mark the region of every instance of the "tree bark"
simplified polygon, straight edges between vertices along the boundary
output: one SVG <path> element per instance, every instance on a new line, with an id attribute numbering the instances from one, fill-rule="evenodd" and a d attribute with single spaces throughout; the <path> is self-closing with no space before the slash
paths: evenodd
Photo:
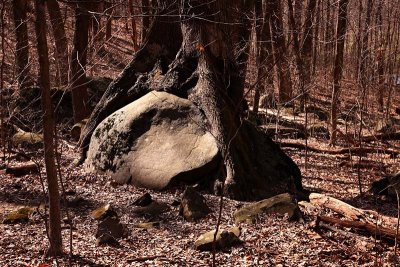
<path id="1" fill-rule="evenodd" d="M 312 58 L 313 43 L 314 29 L 314 19 L 316 4 L 316 0 L 309 0 L 307 7 L 305 19 L 303 36 L 301 50 L 301 56 L 303 61 L 304 73 L 304 85 L 305 87 L 302 93 L 300 109 L 304 110 L 306 101 L 308 97 L 308 89 L 311 84 Z"/>
<path id="2" fill-rule="evenodd" d="M 27 87 L 32 85 L 32 80 L 29 74 L 30 67 L 29 58 L 29 49 L 27 19 L 27 0 L 12 0 L 13 17 L 15 29 L 16 41 L 16 63 L 17 79 L 20 89 L 22 90 Z"/>
<path id="3" fill-rule="evenodd" d="M 340 0 L 339 5 L 338 19 L 337 26 L 336 49 L 336 53 L 334 65 L 333 76 L 333 86 L 332 93 L 331 110 L 330 123 L 331 127 L 330 136 L 330 144 L 334 146 L 336 142 L 337 130 L 337 114 L 339 101 L 341 90 L 341 82 L 343 71 L 343 60 L 344 52 L 345 38 L 347 27 L 347 8 L 349 0 Z"/>
<path id="4" fill-rule="evenodd" d="M 274 57 L 274 61 L 276 64 L 277 75 L 279 84 L 278 88 L 279 104 L 286 104 L 291 100 L 292 96 L 292 83 L 290 73 L 289 64 L 287 56 L 287 48 L 285 42 L 283 26 L 281 4 L 279 0 L 269 0 L 268 9 L 272 12 L 270 20 L 272 40 L 273 40 Z"/>
<path id="5" fill-rule="evenodd" d="M 136 51 L 138 50 L 137 35 L 136 23 L 135 19 L 134 14 L 133 0 L 129 0 L 128 3 L 129 7 L 129 11 L 131 23 L 132 31 L 131 36 L 134 48 L 134 51 Z"/>
<path id="6" fill-rule="evenodd" d="M 43 127 L 44 138 L 45 161 L 49 195 L 49 205 L 50 209 L 49 220 L 49 236 L 50 246 L 48 250 L 48 254 L 53 256 L 62 254 L 61 218 L 59 193 L 56 167 L 55 160 L 54 133 L 55 126 L 54 114 L 50 91 L 50 85 L 49 64 L 46 31 L 45 10 L 44 1 L 39 0 L 35 0 L 35 5 L 36 17 L 35 26 L 38 50 L 39 66 L 40 83 L 42 90 Z"/>
<path id="7" fill-rule="evenodd" d="M 297 193 L 302 190 L 300 172 L 296 165 L 265 135 L 251 124 L 241 118 L 244 98 L 244 81 L 248 51 L 248 41 L 251 27 L 250 12 L 254 7 L 252 2 L 218 0 L 205 5 L 200 0 L 184 1 L 179 8 L 166 10 L 170 15 L 173 10 L 180 10 L 182 39 L 181 44 L 166 51 L 174 54 L 167 57 L 170 66 L 165 65 L 165 53 L 154 53 L 156 47 L 162 48 L 161 44 L 176 44 L 176 37 L 174 42 L 166 42 L 174 23 L 168 24 L 168 30 L 160 31 L 154 27 L 165 27 L 165 23 L 159 24 L 159 16 L 155 16 L 155 24 L 150 29 L 150 39 L 145 47 L 137 52 L 134 59 L 117 80 L 108 89 L 106 95 L 108 110 L 99 107 L 89 120 L 90 128 L 86 127 L 86 136 L 81 141 L 81 147 L 87 144 L 91 134 L 101 118 L 109 115 L 122 105 L 126 105 L 151 90 L 165 91 L 189 99 L 203 111 L 207 121 L 207 127 L 216 140 L 223 159 L 223 164 L 215 187 L 216 191 L 223 189 L 227 195 L 235 199 L 252 200 L 270 197 L 285 192 Z M 156 63 L 160 58 L 162 63 Z M 175 17 L 171 21 L 177 21 Z"/>
<path id="8" fill-rule="evenodd" d="M 270 11 L 268 10 L 266 5 L 268 0 L 264 0 L 262 1 L 256 1 L 255 11 L 256 17 L 255 23 L 256 31 L 256 45 L 257 49 L 256 58 L 256 64 L 258 68 L 256 85 L 255 86 L 255 94 L 253 104 L 253 114 L 257 114 L 258 112 L 260 98 L 261 94 L 265 92 L 265 87 L 273 84 L 273 77 L 268 73 L 271 73 L 273 69 L 273 55 L 271 37 L 269 19 L 270 21 Z"/>
<path id="9" fill-rule="evenodd" d="M 71 73 L 70 77 L 71 79 L 70 83 L 71 87 L 74 121 L 76 123 L 88 117 L 89 113 L 87 105 L 88 98 L 87 91 L 86 69 L 88 45 L 88 37 L 90 17 L 86 6 L 82 4 L 77 4 L 75 8 L 75 22 L 74 45 L 71 57 L 70 67 Z"/>
<path id="10" fill-rule="evenodd" d="M 64 85 L 68 84 L 68 41 L 65 33 L 64 24 L 59 5 L 56 0 L 48 0 L 46 2 L 51 24 L 56 47 L 56 56 L 58 68 L 57 70 L 59 74 L 60 82 L 59 80 L 60 85 Z"/>

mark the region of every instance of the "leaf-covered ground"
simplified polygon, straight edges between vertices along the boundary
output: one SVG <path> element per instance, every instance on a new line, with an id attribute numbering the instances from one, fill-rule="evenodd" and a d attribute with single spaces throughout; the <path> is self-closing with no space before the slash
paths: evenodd
<path id="1" fill-rule="evenodd" d="M 210 252 L 197 252 L 192 245 L 199 235 L 207 231 L 215 229 L 218 213 L 219 197 L 205 194 L 206 199 L 213 212 L 197 223 L 187 222 L 178 213 L 179 207 L 171 205 L 171 210 L 156 218 L 141 217 L 134 214 L 132 202 L 146 192 L 150 192 L 154 199 L 171 204 L 181 197 L 182 188 L 176 188 L 162 193 L 149 191 L 128 185 L 116 186 L 105 176 L 86 174 L 79 167 L 71 167 L 71 162 L 79 156 L 74 149 L 75 145 L 62 141 L 62 173 L 68 200 L 73 204 L 68 209 L 75 228 L 72 235 L 73 256 L 71 262 L 73 266 L 209 266 L 213 260 Z M 314 229 L 316 215 L 338 216 L 330 211 L 321 209 L 307 209 L 300 206 L 304 216 L 305 222 L 288 221 L 287 217 L 273 214 L 260 216 L 254 225 L 241 224 L 242 230 L 241 239 L 245 242 L 227 251 L 217 253 L 217 266 L 376 266 L 395 266 L 393 245 L 377 240 L 372 236 L 356 234 L 347 237 L 335 232 Z M 385 199 L 373 197 L 368 191 L 360 198 L 358 186 L 357 170 L 350 167 L 339 167 L 341 161 L 338 157 L 309 152 L 307 156 L 307 170 L 305 166 L 305 152 L 294 149 L 286 149 L 287 153 L 295 160 L 302 170 L 304 184 L 307 189 L 336 197 L 360 208 L 375 210 L 383 214 L 396 216 L 396 203 Z M 69 230 L 67 224 L 63 224 L 64 249 L 67 255 L 57 259 L 43 258 L 48 244 L 43 219 L 39 213 L 34 213 L 28 223 L 9 225 L 0 223 L 0 266 L 37 266 L 41 264 L 69 266 Z M 45 200 L 39 175 L 29 175 L 17 177 L 1 174 L 0 179 L 0 220 L 11 211 L 23 206 L 37 207 L 43 213 L 43 205 L 39 207 Z M 119 240 L 119 247 L 105 246 L 97 246 L 95 235 L 98 223 L 90 216 L 90 211 L 109 202 L 115 209 L 129 230 L 129 236 Z M 232 216 L 235 210 L 246 203 L 225 199 L 221 227 L 225 228 L 234 225 Z M 365 193 L 371 182 L 381 177 L 382 170 L 362 169 L 360 177 Z M 387 155 L 368 155 L 369 159 L 382 164 L 388 170 L 398 168 L 398 159 L 391 159 Z M 148 230 L 134 228 L 135 223 L 159 219 L 161 226 Z M 10 154 L 10 163 L 14 164 L 24 161 Z M 66 219 L 65 206 L 63 206 L 63 218 Z"/>

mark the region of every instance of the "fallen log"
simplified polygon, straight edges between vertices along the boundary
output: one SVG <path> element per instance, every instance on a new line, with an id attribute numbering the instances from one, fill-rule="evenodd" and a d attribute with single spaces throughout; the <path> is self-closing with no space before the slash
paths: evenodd
<path id="1" fill-rule="evenodd" d="M 279 143 L 281 147 L 295 148 L 304 150 L 306 149 L 313 152 L 322 153 L 333 155 L 345 154 L 347 153 L 356 155 L 370 153 L 380 153 L 389 154 L 397 156 L 400 152 L 400 151 L 393 149 L 389 148 L 371 147 L 353 147 L 334 149 L 326 149 L 322 148 L 312 145 L 308 144 L 307 147 L 304 142 L 296 141 L 295 142 L 291 141 L 281 141 Z"/>
<path id="2" fill-rule="evenodd" d="M 375 211 L 369 210 L 365 210 L 357 208 L 349 204 L 335 198 L 321 194 L 315 193 L 311 193 L 309 197 L 311 204 L 320 206 L 332 210 L 345 217 L 354 220 L 360 220 L 370 222 L 374 224 L 377 222 L 380 224 L 385 223 L 383 224 L 388 225 L 391 227 L 395 227 L 397 224 L 397 219 L 393 217 L 382 215 Z"/>
<path id="3" fill-rule="evenodd" d="M 364 231 L 375 237 L 380 237 L 384 240 L 388 240 L 392 241 L 400 238 L 399 234 L 398 233 L 396 237 L 396 230 L 394 230 L 374 224 L 370 223 L 357 221 L 343 220 L 331 217 L 325 216 L 317 216 L 316 225 L 317 226 L 322 222 L 338 225 L 343 227 L 350 228 L 354 230 L 359 230 Z"/>
<path id="4" fill-rule="evenodd" d="M 321 194 L 315 193 L 311 193 L 309 197 L 310 201 L 311 204 L 320 206 L 331 209 L 332 210 L 348 218 L 355 220 L 357 220 L 365 218 L 365 213 L 361 210 L 350 205 L 342 201 L 332 197 Z"/>
<path id="5" fill-rule="evenodd" d="M 397 132 L 389 133 L 382 133 L 371 135 L 361 137 L 362 141 L 368 142 L 384 140 L 400 140 L 400 131 L 395 131 Z"/>
<path id="6" fill-rule="evenodd" d="M 36 163 L 32 162 L 27 162 L 26 164 L 20 165 L 10 166 L 6 168 L 5 172 L 6 174 L 10 174 L 16 176 L 21 176 L 29 174 L 38 173 L 39 173 L 39 169 Z"/>

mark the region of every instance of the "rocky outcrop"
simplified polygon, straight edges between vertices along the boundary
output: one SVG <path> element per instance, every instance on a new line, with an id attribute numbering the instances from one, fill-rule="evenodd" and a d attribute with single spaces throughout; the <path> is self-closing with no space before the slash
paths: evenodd
<path id="1" fill-rule="evenodd" d="M 214 138 L 205 127 L 205 120 L 200 110 L 189 101 L 164 92 L 151 92 L 136 101 L 120 109 L 105 119 L 95 130 L 91 140 L 85 163 L 87 171 L 108 172 L 117 183 L 128 183 L 152 189 L 163 189 L 173 182 L 196 182 L 205 177 L 216 168 L 219 158 L 217 144 Z"/>

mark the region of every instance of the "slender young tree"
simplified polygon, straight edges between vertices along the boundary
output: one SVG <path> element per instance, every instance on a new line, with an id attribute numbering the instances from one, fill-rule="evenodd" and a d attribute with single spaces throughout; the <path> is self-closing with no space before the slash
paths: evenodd
<path id="1" fill-rule="evenodd" d="M 41 0 L 35 0 L 35 9 L 36 15 L 35 26 L 39 63 L 39 67 L 40 85 L 42 89 L 43 128 L 44 138 L 45 162 L 49 196 L 49 236 L 50 246 L 48 250 L 48 254 L 53 256 L 62 254 L 61 218 L 60 205 L 59 188 L 57 176 L 57 171 L 55 161 L 54 132 L 55 126 L 54 128 L 55 121 L 50 92 L 50 84 L 49 63 L 47 41 L 46 34 L 47 30 L 45 18 L 45 1 Z"/>
<path id="2" fill-rule="evenodd" d="M 12 0 L 13 19 L 14 21 L 16 40 L 16 63 L 17 79 L 20 89 L 23 89 L 31 85 L 32 85 L 32 80 L 29 74 L 30 67 L 29 60 L 29 51 L 27 17 L 27 0 Z"/>
<path id="3" fill-rule="evenodd" d="M 74 45 L 71 57 L 70 66 L 71 73 L 70 78 L 71 79 L 70 83 L 71 87 L 73 108 L 74 120 L 76 123 L 88 117 L 89 113 L 87 105 L 88 96 L 87 93 L 86 66 L 87 62 L 88 42 L 88 37 L 90 18 L 88 11 L 88 4 L 82 3 L 77 3 L 75 10 L 75 22 Z"/>
<path id="4" fill-rule="evenodd" d="M 49 15 L 56 48 L 56 58 L 58 67 L 59 81 L 60 85 L 64 85 L 68 84 L 68 42 L 65 31 L 64 23 L 59 5 L 56 0 L 47 0 L 46 2 L 48 13 Z"/>
<path id="5" fill-rule="evenodd" d="M 349 0 L 340 0 L 339 5 L 339 9 L 337 23 L 336 49 L 336 51 L 333 74 L 333 82 L 332 97 L 331 106 L 330 123 L 331 127 L 330 136 L 330 144 L 334 146 L 336 142 L 337 130 L 337 117 L 338 105 L 340 96 L 341 88 L 341 84 L 340 84 L 343 73 L 343 63 L 344 51 L 345 39 L 347 28 L 347 9 Z"/>

